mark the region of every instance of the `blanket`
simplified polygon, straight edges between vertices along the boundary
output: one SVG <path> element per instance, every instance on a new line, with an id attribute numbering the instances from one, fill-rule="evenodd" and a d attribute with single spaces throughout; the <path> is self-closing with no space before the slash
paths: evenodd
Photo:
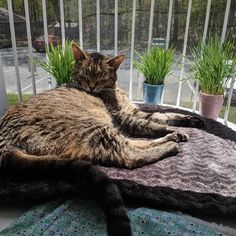
<path id="1" fill-rule="evenodd" d="M 176 210 L 188 213 L 192 215 L 205 214 L 235 218 L 236 212 L 236 132 L 222 124 L 213 120 L 204 118 L 207 127 L 203 130 L 192 128 L 178 128 L 188 133 L 190 137 L 189 141 L 181 144 L 180 152 L 175 156 L 169 157 L 158 162 L 138 169 L 130 170 L 114 168 L 99 167 L 113 179 L 118 186 L 126 204 L 135 205 L 168 210 Z M 15 200 L 21 201 L 26 199 L 34 203 L 34 200 L 39 198 L 39 193 L 42 199 L 52 199 L 59 196 L 68 197 L 80 193 L 73 185 L 57 183 L 28 182 L 21 185 L 8 182 L 0 181 L 0 202 L 6 200 L 9 194 L 15 196 Z M 185 114 L 195 115 L 193 113 L 170 107 L 140 105 L 141 109 L 148 112 L 175 112 Z M 33 194 L 37 191 L 37 197 Z"/>
<path id="2" fill-rule="evenodd" d="M 61 200 L 54 201 L 35 207 L 23 215 L 18 219 L 8 228 L 0 232 L 0 236 L 12 236 L 19 235 L 23 236 L 34 235 L 41 235 L 48 236 L 53 235 L 74 236 L 81 235 L 92 236 L 96 235 L 103 236 L 107 236 L 106 229 L 105 217 L 99 206 L 94 201 L 82 200 L 65 200 L 67 201 Z M 194 236 L 198 235 L 207 236 L 219 236 L 223 234 L 215 230 L 193 222 L 179 215 L 163 211 L 159 211 L 145 208 L 128 209 L 128 215 L 131 221 L 132 232 L 134 236 L 144 235 L 148 236 L 165 235 L 190 235 Z"/>
<path id="3" fill-rule="evenodd" d="M 181 143 L 180 152 L 175 156 L 169 157 L 150 165 L 145 166 L 132 170 L 102 167 L 100 168 L 116 181 L 124 195 L 132 202 L 131 195 L 135 199 L 153 207 L 158 207 L 185 211 L 194 215 L 201 214 L 202 212 L 213 215 L 222 215 L 225 217 L 236 217 L 236 132 L 218 122 L 205 118 L 206 126 L 205 130 L 190 128 L 179 128 L 177 129 L 185 132 L 190 136 L 189 141 L 185 143 Z M 148 112 L 152 112 L 156 111 L 163 112 L 175 112 L 193 115 L 189 112 L 177 109 L 158 106 L 140 105 L 142 109 Z"/>

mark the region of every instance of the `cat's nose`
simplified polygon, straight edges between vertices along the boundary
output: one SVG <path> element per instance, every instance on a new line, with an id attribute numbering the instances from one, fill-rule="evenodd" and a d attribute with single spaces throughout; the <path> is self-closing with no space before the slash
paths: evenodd
<path id="1" fill-rule="evenodd" d="M 95 89 L 96 85 L 95 83 L 90 83 L 89 86 L 90 90 L 93 91 Z"/>

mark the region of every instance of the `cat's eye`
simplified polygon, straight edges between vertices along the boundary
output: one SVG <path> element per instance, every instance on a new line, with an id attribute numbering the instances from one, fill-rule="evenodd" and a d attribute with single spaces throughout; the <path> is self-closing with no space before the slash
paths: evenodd
<path id="1" fill-rule="evenodd" d="M 102 77 L 101 77 L 97 79 L 98 81 L 103 82 L 107 80 L 106 78 Z"/>
<path id="2" fill-rule="evenodd" d="M 89 81 L 89 80 L 88 76 L 86 76 L 78 74 L 78 76 L 79 80 L 88 81 Z"/>
<path id="3" fill-rule="evenodd" d="M 86 81 L 89 82 L 89 78 L 86 76 L 81 77 L 84 78 L 82 79 Z"/>

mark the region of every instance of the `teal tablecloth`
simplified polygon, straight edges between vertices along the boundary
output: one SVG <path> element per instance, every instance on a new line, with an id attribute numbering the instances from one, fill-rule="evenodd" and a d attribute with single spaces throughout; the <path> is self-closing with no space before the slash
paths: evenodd
<path id="1" fill-rule="evenodd" d="M 54 235 L 59 236 L 79 236 L 77 235 L 85 236 L 96 235 L 101 236 L 106 235 L 106 226 L 103 212 L 101 210 L 92 200 L 88 201 L 82 200 L 71 200 L 65 201 L 60 200 L 51 202 L 36 207 L 24 214 L 14 223 L 6 229 L 0 232 L 0 235 L 9 236 L 21 235 L 28 236 L 32 235 L 37 236 L 41 235 L 46 236 L 50 236 Z M 197 224 L 179 215 L 162 211 L 144 208 L 140 208 L 136 209 L 129 209 L 128 214 L 131 220 L 131 225 L 134 236 L 145 235 L 145 236 L 170 235 L 188 236 L 191 235 L 207 236 L 222 235 L 221 233 Z"/>

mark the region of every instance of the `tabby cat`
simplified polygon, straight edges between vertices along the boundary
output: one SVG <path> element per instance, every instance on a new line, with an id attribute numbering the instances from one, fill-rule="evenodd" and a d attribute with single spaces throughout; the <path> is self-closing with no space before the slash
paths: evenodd
<path id="1" fill-rule="evenodd" d="M 93 196 L 99 201 L 106 215 L 109 235 L 132 235 L 124 204 L 116 185 L 92 163 L 131 169 L 152 163 L 177 153 L 179 148 L 178 142 L 187 141 L 188 137 L 185 133 L 178 132 L 171 126 L 202 127 L 204 122 L 195 117 L 171 113 L 155 113 L 151 114 L 142 112 L 133 104 L 129 100 L 123 91 L 116 85 L 117 77 L 116 72 L 124 58 L 124 54 L 109 58 L 99 53 L 89 53 L 82 50 L 73 42 L 72 47 L 76 62 L 75 71 L 75 80 L 73 86 L 66 86 L 50 90 L 33 97 L 28 101 L 11 108 L 0 121 L 0 172 L 3 178 L 8 178 L 16 181 L 39 180 L 51 179 L 68 181 L 77 184 L 84 182 Z M 148 140 L 129 138 L 128 136 L 153 138 Z"/>

